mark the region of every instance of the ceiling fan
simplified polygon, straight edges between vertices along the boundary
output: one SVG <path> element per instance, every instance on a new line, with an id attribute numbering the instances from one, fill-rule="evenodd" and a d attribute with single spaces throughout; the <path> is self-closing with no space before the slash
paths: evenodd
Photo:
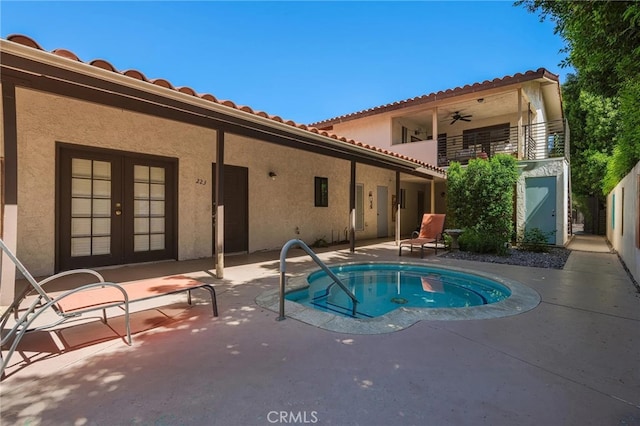
<path id="1" fill-rule="evenodd" d="M 470 114 L 463 115 L 459 112 L 461 111 L 456 111 L 451 115 L 452 120 L 450 124 L 450 125 L 454 124 L 457 120 L 463 121 L 470 122 L 471 120 L 472 115 Z"/>

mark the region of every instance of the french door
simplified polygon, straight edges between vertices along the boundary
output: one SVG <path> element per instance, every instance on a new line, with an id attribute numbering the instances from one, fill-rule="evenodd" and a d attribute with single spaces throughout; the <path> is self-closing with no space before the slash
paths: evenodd
<path id="1" fill-rule="evenodd" d="M 152 261 L 176 258 L 177 160 L 152 156 L 143 156 L 125 152 L 102 150 L 85 150 L 65 147 L 59 149 L 58 162 L 57 233 L 56 270 Z"/>

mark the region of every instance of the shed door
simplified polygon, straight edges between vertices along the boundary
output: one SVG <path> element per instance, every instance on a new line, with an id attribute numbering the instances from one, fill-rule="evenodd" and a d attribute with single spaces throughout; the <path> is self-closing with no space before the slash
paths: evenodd
<path id="1" fill-rule="evenodd" d="M 536 177 L 526 178 L 526 209 L 525 230 L 529 230 L 534 228 L 538 228 L 547 235 L 547 242 L 550 244 L 556 244 L 556 176 L 549 176 L 547 177 Z"/>

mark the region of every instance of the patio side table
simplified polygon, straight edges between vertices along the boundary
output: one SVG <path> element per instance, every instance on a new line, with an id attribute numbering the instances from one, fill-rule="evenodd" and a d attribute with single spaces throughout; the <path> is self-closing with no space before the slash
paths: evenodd
<path id="1" fill-rule="evenodd" d="M 459 236 L 465 231 L 462 229 L 445 229 L 444 232 L 445 233 L 451 237 L 451 251 L 458 251 L 459 249 L 459 245 L 458 240 Z"/>

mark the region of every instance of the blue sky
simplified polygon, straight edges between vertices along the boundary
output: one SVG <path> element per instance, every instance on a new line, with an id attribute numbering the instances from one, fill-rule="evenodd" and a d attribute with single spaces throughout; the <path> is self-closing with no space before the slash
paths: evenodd
<path id="1" fill-rule="evenodd" d="M 309 123 L 424 94 L 544 67 L 560 76 L 562 83 L 571 70 L 561 68 L 563 40 L 553 33 L 553 24 L 506 1 L 479 1 L 347 2 L 339 1 L 317 2 L 249 2 L 91 1 L 40 2 L 1 0 L 0 5 L 0 33 L 3 38 L 16 33 L 31 37 L 48 51 L 58 48 L 68 49 L 85 61 L 104 58 L 119 70 L 137 69 L 150 78 L 164 78 L 176 86 L 189 86 L 199 93 L 206 93 L 301 123 Z"/>

